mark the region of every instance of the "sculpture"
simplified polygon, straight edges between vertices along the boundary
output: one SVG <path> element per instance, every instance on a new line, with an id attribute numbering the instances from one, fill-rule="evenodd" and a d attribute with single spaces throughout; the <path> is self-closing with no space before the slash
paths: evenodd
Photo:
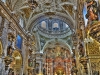
<path id="1" fill-rule="evenodd" d="M 97 6 L 97 2 L 94 0 L 88 0 L 87 3 L 87 12 L 86 17 L 89 21 L 93 21 L 98 20 L 98 15 L 97 8 L 98 10 Z"/>

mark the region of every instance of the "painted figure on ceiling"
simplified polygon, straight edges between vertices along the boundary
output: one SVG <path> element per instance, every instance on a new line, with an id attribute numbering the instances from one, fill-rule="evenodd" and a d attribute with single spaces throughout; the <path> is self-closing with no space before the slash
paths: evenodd
<path id="1" fill-rule="evenodd" d="M 98 13 L 97 9 L 98 11 L 97 2 L 94 0 L 87 0 L 86 4 L 87 2 L 87 12 L 86 17 L 89 21 L 93 21 L 98 20 Z"/>

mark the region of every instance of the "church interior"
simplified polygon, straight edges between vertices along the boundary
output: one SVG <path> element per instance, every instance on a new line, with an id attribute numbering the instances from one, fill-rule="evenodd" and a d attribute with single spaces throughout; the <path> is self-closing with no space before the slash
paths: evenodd
<path id="1" fill-rule="evenodd" d="M 0 0 L 0 75 L 100 75 L 100 0 Z"/>

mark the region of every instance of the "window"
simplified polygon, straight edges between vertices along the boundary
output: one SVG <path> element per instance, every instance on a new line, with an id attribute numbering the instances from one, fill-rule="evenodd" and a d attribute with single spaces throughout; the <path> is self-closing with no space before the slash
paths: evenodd
<path id="1" fill-rule="evenodd" d="M 63 30 L 70 28 L 69 27 L 69 25 L 64 22 L 63 23 Z"/>
<path id="2" fill-rule="evenodd" d="M 20 26 L 23 28 L 24 24 L 23 26 L 24 22 L 22 18 L 20 18 L 19 21 Z"/>
<path id="3" fill-rule="evenodd" d="M 44 21 L 41 22 L 41 27 L 44 28 L 46 28 L 46 22 Z"/>
<path id="4" fill-rule="evenodd" d="M 66 23 L 65 25 L 67 29 L 69 27 Z"/>
<path id="5" fill-rule="evenodd" d="M 88 19 L 86 19 L 87 9 L 87 7 L 84 3 L 83 11 L 83 15 L 85 23 L 85 27 L 87 25 Z"/>
<path id="6" fill-rule="evenodd" d="M 22 38 L 19 34 L 18 36 L 17 34 L 16 45 L 20 50 L 22 46 Z"/>
<path id="7" fill-rule="evenodd" d="M 54 23 L 53 26 L 53 30 L 57 31 L 58 29 L 59 31 L 59 27 L 58 23 Z"/>

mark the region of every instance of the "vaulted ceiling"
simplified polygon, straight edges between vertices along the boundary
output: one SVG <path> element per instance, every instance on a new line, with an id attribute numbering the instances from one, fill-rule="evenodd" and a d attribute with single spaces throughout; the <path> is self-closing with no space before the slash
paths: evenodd
<path id="1" fill-rule="evenodd" d="M 36 1 L 38 5 L 35 9 L 31 9 L 29 2 L 28 1 L 30 0 L 6 0 L 6 3 L 5 4 L 12 14 L 13 18 L 14 16 L 16 17 L 16 21 L 19 22 L 21 17 L 22 21 L 23 19 L 24 24 L 23 24 L 24 26 L 23 27 L 26 32 L 28 31 L 30 34 L 35 35 L 37 45 L 41 48 L 38 49 L 41 50 L 45 48 L 46 44 L 50 43 L 50 41 L 54 40 L 56 44 L 55 38 L 56 39 L 61 40 L 63 40 L 61 41 L 67 45 L 69 45 L 69 47 L 72 47 L 73 43 L 72 45 L 72 34 L 75 32 L 76 28 L 76 16 L 77 4 L 77 0 L 34 0 Z M 66 32 L 66 34 L 58 34 L 61 36 L 56 36 L 55 34 L 55 36 L 51 34 L 51 37 L 50 34 L 47 35 L 40 33 L 38 28 L 37 27 L 40 22 L 47 20 L 54 20 L 52 19 L 57 20 L 62 21 L 62 22 L 67 24 L 69 29 L 70 29 L 71 34 L 69 35 L 70 34 Z M 38 33 L 35 32 L 39 31 L 38 32 Z M 35 29 L 36 28 L 38 29 Z"/>
<path id="2" fill-rule="evenodd" d="M 36 0 L 36 1 L 38 4 L 38 6 L 33 10 L 30 9 L 29 5 L 28 0 L 7 0 L 7 3 L 6 4 L 11 11 L 11 13 L 18 17 L 19 20 L 20 16 L 24 21 L 25 25 L 24 23 L 24 27 L 26 30 L 30 30 L 31 27 L 32 29 L 33 24 L 34 26 L 36 22 L 37 24 L 37 19 L 40 20 L 44 18 L 50 17 L 48 18 L 54 17 L 62 19 L 71 23 L 72 26 L 70 26 L 74 28 L 75 26 L 74 27 L 75 21 L 74 22 L 75 16 L 75 12 L 77 4 L 77 0 Z"/>

